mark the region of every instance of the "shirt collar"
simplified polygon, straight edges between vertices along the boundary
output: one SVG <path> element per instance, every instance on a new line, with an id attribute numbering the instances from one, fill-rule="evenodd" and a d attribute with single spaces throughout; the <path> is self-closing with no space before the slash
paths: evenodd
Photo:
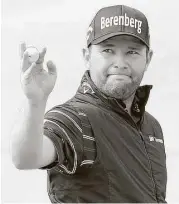
<path id="1" fill-rule="evenodd" d="M 99 90 L 93 82 L 90 77 L 90 74 L 88 69 L 83 76 L 81 82 L 81 84 L 78 91 L 79 91 L 83 94 L 87 94 L 99 99 L 105 103 L 115 108 L 120 106 L 125 109 L 126 106 L 122 100 L 110 97 L 108 97 L 99 91 Z M 137 117 L 138 117 L 142 116 L 145 111 L 145 107 L 147 103 L 150 94 L 150 90 L 151 90 L 153 86 L 151 85 L 146 85 L 142 86 L 139 86 L 137 90 L 136 91 L 132 105 L 131 110 L 132 114 Z"/>

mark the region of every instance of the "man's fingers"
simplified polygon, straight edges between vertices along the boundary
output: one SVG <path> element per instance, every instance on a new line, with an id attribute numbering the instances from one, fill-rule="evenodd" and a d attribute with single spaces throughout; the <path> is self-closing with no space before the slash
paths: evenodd
<path id="1" fill-rule="evenodd" d="M 51 61 L 48 61 L 47 63 L 48 73 L 51 74 L 56 75 L 57 71 L 56 73 L 56 68 L 55 64 Z"/>
<path id="2" fill-rule="evenodd" d="M 21 43 L 20 46 L 20 53 L 22 57 L 20 58 L 22 58 L 21 67 L 21 71 L 24 72 L 31 67 L 32 63 L 31 61 L 30 63 L 29 54 L 27 48 L 28 48 L 25 43 Z M 39 69 L 43 69 L 43 65 L 44 59 L 46 53 L 46 49 L 45 46 L 39 54 L 39 58 L 36 62 L 36 69 L 41 70 Z M 52 71 L 53 73 L 53 69 L 52 67 Z M 51 65 L 50 68 L 51 70 Z"/>
<path id="3" fill-rule="evenodd" d="M 24 42 L 20 43 L 20 51 L 19 49 L 20 55 L 21 60 L 23 57 L 23 55 L 26 49 L 26 44 L 27 43 Z"/>
<path id="4" fill-rule="evenodd" d="M 30 67 L 31 63 L 29 61 L 29 57 L 28 52 L 25 51 L 23 55 L 21 67 L 23 73 L 24 72 Z"/>
<path id="5" fill-rule="evenodd" d="M 44 58 L 46 53 L 47 48 L 46 50 L 45 46 L 39 54 L 39 58 L 36 63 L 39 64 L 44 62 Z"/>

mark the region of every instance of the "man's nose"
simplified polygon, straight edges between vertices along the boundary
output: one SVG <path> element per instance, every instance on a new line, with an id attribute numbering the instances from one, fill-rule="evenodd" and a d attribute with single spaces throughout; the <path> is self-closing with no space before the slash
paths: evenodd
<path id="1" fill-rule="evenodd" d="M 123 53 L 120 52 L 116 54 L 118 55 L 115 56 L 114 63 L 114 68 L 127 69 L 128 68 L 127 63 L 125 57 Z"/>

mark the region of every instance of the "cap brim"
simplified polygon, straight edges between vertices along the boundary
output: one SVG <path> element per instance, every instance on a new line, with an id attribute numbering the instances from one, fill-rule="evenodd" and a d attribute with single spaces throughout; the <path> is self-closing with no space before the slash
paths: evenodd
<path id="1" fill-rule="evenodd" d="M 112 37 L 120 35 L 127 35 L 135 37 L 140 40 L 146 45 L 147 45 L 148 49 L 149 47 L 149 46 L 143 39 L 136 35 L 132 33 L 126 32 L 118 32 L 114 33 L 110 33 L 100 37 L 92 41 L 92 42 L 90 43 L 95 45 L 100 43 Z"/>

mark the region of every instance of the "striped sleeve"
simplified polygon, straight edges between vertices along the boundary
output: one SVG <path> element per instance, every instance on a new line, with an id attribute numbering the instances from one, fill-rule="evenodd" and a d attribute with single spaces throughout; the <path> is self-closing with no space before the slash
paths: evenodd
<path id="1" fill-rule="evenodd" d="M 56 106 L 50 110 L 45 114 L 44 121 L 44 135 L 50 138 L 52 141 L 55 147 L 57 154 L 57 160 L 55 161 L 51 164 L 47 166 L 41 168 L 39 169 L 44 169 L 48 170 L 54 168 L 59 171 L 63 173 L 69 174 L 73 174 L 75 173 L 78 166 L 80 165 L 82 157 L 83 151 L 83 139 L 81 123 L 79 118 L 78 117 L 78 113 L 72 109 L 68 107 L 68 108 L 61 106 Z"/>

